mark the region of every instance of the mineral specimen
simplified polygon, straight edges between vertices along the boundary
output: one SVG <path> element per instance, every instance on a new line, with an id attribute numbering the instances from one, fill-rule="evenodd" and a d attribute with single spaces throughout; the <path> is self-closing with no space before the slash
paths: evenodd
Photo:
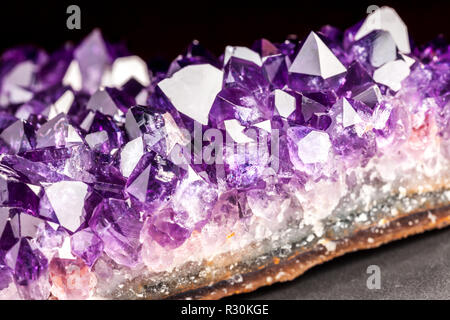
<path id="1" fill-rule="evenodd" d="M 405 24 L 393 9 L 384 6 L 344 32 L 328 26 L 310 34 L 303 40 L 274 43 L 262 38 L 251 47 L 227 46 L 223 55 L 218 59 L 195 41 L 162 72 L 149 69 L 142 59 L 106 42 L 98 29 L 77 46 L 67 45 L 51 54 L 35 47 L 20 47 L 7 50 L 0 59 L 0 298 L 45 299 L 132 298 L 165 297 L 177 291 L 139 291 L 133 282 L 163 288 L 171 273 L 189 274 L 189 270 L 209 281 L 205 265 L 227 266 L 223 256 L 241 253 L 242 259 L 296 242 L 306 245 L 314 239 L 322 241 L 327 228 L 338 228 L 340 218 L 348 222 L 358 212 L 361 220 L 391 196 L 415 191 L 430 192 L 438 188 L 446 198 L 440 204 L 448 206 L 450 182 L 450 57 L 448 44 L 440 38 L 422 47 L 411 45 Z M 417 202 L 409 202 L 405 210 L 416 210 Z M 192 288 L 196 282 L 185 280 L 184 287 Z"/>

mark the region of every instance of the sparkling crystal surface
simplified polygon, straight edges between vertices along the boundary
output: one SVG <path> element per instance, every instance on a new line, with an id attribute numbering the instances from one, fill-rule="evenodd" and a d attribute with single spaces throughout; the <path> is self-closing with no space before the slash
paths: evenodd
<path id="1" fill-rule="evenodd" d="M 279 44 L 260 38 L 251 47 L 226 45 L 223 55 L 217 58 L 195 40 L 163 70 L 105 40 L 99 30 L 94 30 L 78 45 L 67 44 L 51 54 L 33 47 L 18 47 L 5 51 L 0 58 L 0 297 L 31 299 L 85 299 L 108 296 L 113 291 L 136 279 L 192 264 L 212 263 L 217 255 L 253 246 L 256 241 L 278 241 L 285 238 L 281 232 L 289 225 L 319 238 L 323 231 L 322 219 L 343 215 L 337 208 L 345 207 L 347 212 L 367 207 L 381 194 L 386 197 L 399 193 L 403 182 L 419 187 L 414 178 L 425 186 L 440 179 L 448 171 L 450 158 L 450 56 L 448 44 L 442 36 L 420 47 L 410 42 L 406 25 L 392 8 L 382 7 L 343 32 L 329 25 L 298 40 L 291 38 Z"/>

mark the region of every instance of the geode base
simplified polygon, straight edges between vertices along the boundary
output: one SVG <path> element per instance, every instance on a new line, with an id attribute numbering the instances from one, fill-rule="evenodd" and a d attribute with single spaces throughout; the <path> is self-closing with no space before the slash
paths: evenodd
<path id="1" fill-rule="evenodd" d="M 280 261 L 276 260 L 262 269 L 242 275 L 242 280 L 239 284 L 231 281 L 222 281 L 213 285 L 193 290 L 180 294 L 169 297 L 172 299 L 196 299 L 211 300 L 218 299 L 235 294 L 247 293 L 264 286 L 270 285 L 277 282 L 284 282 L 293 280 L 301 275 L 311 268 L 345 254 L 359 250 L 375 248 L 387 243 L 431 230 L 447 227 L 450 223 L 450 206 L 442 208 L 419 212 L 389 221 L 389 224 L 385 227 L 374 226 L 369 228 L 360 230 L 350 237 L 341 239 L 337 241 L 336 250 L 330 253 L 323 245 L 319 244 L 313 248 L 304 252 L 298 251 Z M 430 213 L 436 216 L 436 221 L 430 220 L 429 215 Z M 374 241 L 367 242 L 368 237 Z"/>
<path id="2" fill-rule="evenodd" d="M 227 296 L 254 291 L 260 287 L 292 280 L 315 266 L 350 252 L 365 249 L 375 248 L 387 243 L 430 230 L 444 228 L 450 224 L 450 200 L 448 196 L 450 189 L 443 189 L 438 191 L 421 194 L 417 193 L 404 196 L 399 195 L 391 198 L 367 212 L 354 213 L 346 218 L 328 221 L 324 235 L 311 241 L 304 235 L 291 235 L 291 241 L 280 246 L 265 243 L 253 245 L 239 253 L 229 253 L 216 258 L 214 263 L 194 266 L 187 264 L 170 274 L 155 275 L 150 278 L 137 278 L 112 294 L 115 299 L 219 299 Z M 416 207 L 409 212 L 402 212 L 395 209 L 416 202 Z M 363 213 L 372 218 L 362 223 L 355 222 Z M 129 296 L 129 292 L 136 292 L 134 297 Z M 353 227 L 347 228 L 351 222 Z"/>

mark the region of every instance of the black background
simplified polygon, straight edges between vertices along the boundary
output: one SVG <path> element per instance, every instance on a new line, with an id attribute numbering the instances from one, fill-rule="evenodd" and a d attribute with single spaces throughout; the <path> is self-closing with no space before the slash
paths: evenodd
<path id="1" fill-rule="evenodd" d="M 417 43 L 424 43 L 442 33 L 449 39 L 449 23 L 450 1 L 413 0 L 409 1 L 372 1 L 272 0 L 251 1 L 221 0 L 200 1 L 190 0 L 181 1 L 175 0 L 145 1 L 128 0 L 116 1 L 22 1 L 1 1 L 0 8 L 0 53 L 9 47 L 29 43 L 41 46 L 48 50 L 53 50 L 59 47 L 67 40 L 78 42 L 95 27 L 101 27 L 105 38 L 113 42 L 124 41 L 132 52 L 146 59 L 158 57 L 171 60 L 177 56 L 191 40 L 196 39 L 218 56 L 223 52 L 225 45 L 243 45 L 250 46 L 254 40 L 264 37 L 275 42 L 281 42 L 291 33 L 303 38 L 312 30 L 318 30 L 322 25 L 329 24 L 345 29 L 365 18 L 368 5 L 374 4 L 379 6 L 388 5 L 394 7 L 408 26 L 410 35 Z M 70 30 L 66 29 L 67 7 L 73 3 L 81 7 L 81 30 Z"/>

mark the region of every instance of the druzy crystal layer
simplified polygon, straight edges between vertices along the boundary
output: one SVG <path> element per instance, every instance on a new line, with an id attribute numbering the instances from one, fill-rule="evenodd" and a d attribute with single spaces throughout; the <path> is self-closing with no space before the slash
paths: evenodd
<path id="1" fill-rule="evenodd" d="M 0 297 L 8 299 L 84 299 L 108 296 L 108 292 L 143 273 L 150 275 L 174 270 L 189 262 L 212 261 L 218 253 L 240 250 L 255 241 L 277 238 L 287 225 L 294 223 L 314 236 L 321 237 L 321 220 L 333 214 L 353 195 L 354 209 L 368 206 L 377 193 L 406 192 L 399 175 L 409 172 L 425 186 L 446 174 L 450 157 L 450 56 L 448 44 L 440 37 L 425 46 L 411 44 L 405 24 L 392 8 L 383 7 L 344 32 L 328 25 L 302 39 L 273 43 L 263 38 L 250 47 L 228 46 L 218 59 L 195 41 L 164 70 L 149 68 L 146 62 L 121 46 L 106 43 L 97 29 L 78 45 L 68 44 L 52 54 L 35 47 L 19 47 L 8 50 L 0 57 Z"/>

